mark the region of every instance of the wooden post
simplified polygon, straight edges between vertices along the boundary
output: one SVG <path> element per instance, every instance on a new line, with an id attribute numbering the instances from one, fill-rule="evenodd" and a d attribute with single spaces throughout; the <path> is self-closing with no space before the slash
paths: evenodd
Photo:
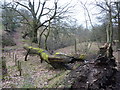
<path id="1" fill-rule="evenodd" d="M 13 55 L 13 61 L 15 61 L 15 66 L 17 66 L 17 56 L 14 52 Z"/>
<path id="2" fill-rule="evenodd" d="M 21 65 L 21 62 L 20 61 L 16 61 L 18 62 L 18 70 L 20 73 L 20 77 L 22 73 Z"/>
<path id="3" fill-rule="evenodd" d="M 77 54 L 77 42 L 75 38 L 75 54 Z"/>
<path id="4" fill-rule="evenodd" d="M 3 78 L 8 75 L 6 63 L 5 57 L 2 57 L 2 80 L 6 80 Z"/>
<path id="5" fill-rule="evenodd" d="M 120 49 L 118 49 L 118 62 L 120 62 Z"/>
<path id="6" fill-rule="evenodd" d="M 14 60 L 14 55 L 15 53 L 13 51 L 13 62 Z"/>

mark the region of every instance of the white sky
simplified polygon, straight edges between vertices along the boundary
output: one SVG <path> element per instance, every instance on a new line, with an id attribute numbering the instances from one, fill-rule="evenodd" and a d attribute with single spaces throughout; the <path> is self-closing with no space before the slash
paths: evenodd
<path id="1" fill-rule="evenodd" d="M 83 3 L 87 2 L 87 8 L 89 11 L 93 24 L 97 24 L 100 23 L 96 20 L 96 16 L 92 14 L 98 13 L 99 11 L 99 9 L 93 8 L 95 6 L 91 4 L 95 3 L 94 2 L 94 0 L 59 0 L 59 4 L 57 5 L 63 6 L 61 5 L 65 5 L 70 2 L 72 3 L 69 5 L 75 5 L 75 6 L 72 11 L 73 13 L 69 15 L 72 17 L 76 19 L 78 24 L 83 24 L 81 25 L 85 26 L 85 19 L 84 10 L 81 5 L 80 2 L 84 2 Z M 48 5 L 48 6 L 52 5 L 52 4 L 54 0 L 49 0 L 50 3 L 46 5 Z M 116 0 L 107 0 L 110 1 L 118 1 Z M 13 0 L 15 1 L 23 1 L 21 0 Z M 11 0 L 6 0 L 4 1 L 13 1 Z M 3 3 L 4 0 L 1 0 L 0 1 L 2 1 Z M 38 0 L 34 0 L 37 2 L 38 2 Z M 100 0 L 95 0 L 98 1 L 102 1 Z M 27 0 L 22 0 L 25 1 Z M 44 0 L 40 0 L 42 1 Z"/>

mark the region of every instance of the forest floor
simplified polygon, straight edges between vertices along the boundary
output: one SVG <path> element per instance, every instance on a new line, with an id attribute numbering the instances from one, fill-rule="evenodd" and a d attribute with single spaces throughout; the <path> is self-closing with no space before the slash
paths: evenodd
<path id="1" fill-rule="evenodd" d="M 5 78 L 5 79 L 2 83 L 2 88 L 54 88 L 55 85 L 61 82 L 59 81 L 61 80 L 67 76 L 69 74 L 70 70 L 60 69 L 55 69 L 50 66 L 50 65 L 45 62 L 41 63 L 40 60 L 39 56 L 30 56 L 28 57 L 28 61 L 24 61 L 26 51 L 22 48 L 24 43 L 26 42 L 20 41 L 22 40 L 18 32 L 14 35 L 17 45 L 12 47 L 6 47 L 6 49 L 12 49 L 8 52 L 4 52 L 3 55 L 4 56 L 5 56 L 7 68 L 8 70 L 8 74 Z M 118 71 L 116 75 L 117 81 L 116 88 L 118 88 L 117 90 L 120 90 L 119 87 L 120 87 L 120 61 L 118 61 L 118 55 L 115 51 L 114 56 L 115 56 L 118 63 Z M 68 54 L 73 54 L 74 52 L 74 46 L 70 46 L 68 47 L 56 50 L 55 52 L 60 52 Z M 88 58 L 90 59 L 94 57 L 95 57 L 92 52 L 96 53 L 98 49 L 98 44 L 94 43 L 93 43 L 91 47 L 91 49 L 89 55 L 90 56 L 92 56 Z M 14 58 L 15 54 L 17 59 L 16 60 L 21 62 L 22 70 L 22 74 L 20 77 L 19 72 Z M 82 52 L 80 53 L 84 53 L 84 49 L 83 46 L 85 45 L 78 44 L 79 49 L 77 50 L 80 51 Z M 80 62 L 76 62 L 73 66 L 73 68 L 75 68 L 81 64 Z M 0 78 L 2 78 L 1 76 Z"/>
<path id="2" fill-rule="evenodd" d="M 59 76 L 62 75 L 62 77 L 57 78 L 60 79 L 64 78 L 65 75 L 69 72 L 70 72 L 70 70 L 60 69 L 55 69 L 45 62 L 41 63 L 40 61 L 40 57 L 38 56 L 28 56 L 28 61 L 24 61 L 26 51 L 23 49 L 23 45 L 26 44 L 25 40 L 22 40 L 22 39 L 19 34 L 21 33 L 19 32 L 18 32 L 14 34 L 14 39 L 17 45 L 15 46 L 4 47 L 6 52 L 4 52 L 2 53 L 5 58 L 8 72 L 8 74 L 5 78 L 5 79 L 2 83 L 2 88 L 35 88 L 52 87 L 50 86 L 51 84 L 51 80 L 55 79 L 54 78 Z M 20 72 L 18 71 L 18 67 L 16 61 L 20 61 L 21 63 L 22 70 L 22 74 L 20 77 Z M 59 80 L 54 80 L 54 82 L 58 81 Z M 79 65 L 79 63 L 76 63 L 76 65 Z M 30 44 L 30 42 L 28 43 L 27 41 L 27 44 Z M 15 61 L 15 57 L 16 55 L 16 59 Z M 0 77 L 1 79 L 3 78 L 1 77 Z M 54 84 L 53 81 L 52 83 Z M 57 51 L 59 51 L 58 49 Z"/>
<path id="3" fill-rule="evenodd" d="M 5 58 L 8 71 L 8 76 L 4 79 L 6 80 L 2 82 L 2 87 L 5 88 L 39 88 L 48 87 L 46 86 L 50 87 L 52 87 L 47 84 L 50 84 L 52 79 L 53 79 L 59 75 L 64 75 L 64 76 L 59 78 L 63 78 L 68 72 L 70 72 L 70 70 L 60 69 L 55 69 L 49 65 L 49 64 L 45 62 L 41 63 L 40 60 L 39 56 L 28 56 L 28 61 L 24 61 L 25 56 L 25 52 L 27 52 L 23 49 L 17 49 L 10 52 L 7 52 L 3 53 L 3 55 Z M 19 72 L 17 66 L 15 62 L 15 57 L 14 59 L 15 54 L 17 59 L 16 60 L 21 62 L 22 72 L 22 76 L 19 76 Z M 74 68 L 80 64 L 78 63 L 76 63 Z"/>

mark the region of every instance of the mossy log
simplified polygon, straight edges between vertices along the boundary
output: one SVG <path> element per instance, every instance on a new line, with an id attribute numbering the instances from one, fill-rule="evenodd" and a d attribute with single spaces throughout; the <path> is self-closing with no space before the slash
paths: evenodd
<path id="1" fill-rule="evenodd" d="M 71 58 L 70 57 L 66 57 L 60 56 L 59 57 L 55 55 L 52 55 L 47 51 L 40 48 L 26 47 L 23 48 L 26 49 L 28 51 L 27 54 L 27 55 L 32 54 L 39 55 L 41 59 L 47 61 L 48 63 L 51 62 L 62 62 L 67 63 L 71 61 Z"/>
<path id="2" fill-rule="evenodd" d="M 52 55 L 47 51 L 43 49 L 39 48 L 34 48 L 30 46 L 25 46 L 24 49 L 27 50 L 27 53 L 25 57 L 25 61 L 27 61 L 27 57 L 29 54 L 33 54 L 38 55 L 40 56 L 41 62 L 42 64 L 42 61 L 45 61 L 50 64 L 55 68 L 60 65 L 65 66 L 63 67 L 68 67 L 64 64 L 73 63 L 76 61 L 84 61 L 80 58 L 76 58 L 72 56 L 70 56 L 63 54 L 65 55 L 59 54 L 57 53 Z"/>

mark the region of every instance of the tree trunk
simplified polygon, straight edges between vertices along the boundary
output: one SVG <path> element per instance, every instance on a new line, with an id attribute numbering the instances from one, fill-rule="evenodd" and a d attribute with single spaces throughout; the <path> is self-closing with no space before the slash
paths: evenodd
<path id="1" fill-rule="evenodd" d="M 37 43 L 38 42 L 37 37 L 37 30 L 39 29 L 33 28 L 33 38 L 32 42 Z"/>
<path id="2" fill-rule="evenodd" d="M 27 61 L 27 56 L 30 54 L 39 55 L 41 60 L 43 60 L 47 62 L 49 64 L 55 63 L 54 64 L 56 63 L 57 64 L 64 63 L 62 64 L 75 63 L 73 62 L 77 61 L 83 62 L 85 60 L 78 57 L 69 56 L 64 54 L 56 54 L 52 55 L 47 51 L 40 48 L 34 48 L 30 46 L 25 46 L 24 49 L 26 49 L 28 53 L 27 53 L 25 57 L 25 61 Z"/>
<path id="3" fill-rule="evenodd" d="M 118 27 L 118 37 L 119 43 L 118 44 L 118 48 L 120 48 L 120 18 L 119 16 Z"/>
<path id="4" fill-rule="evenodd" d="M 45 50 L 48 50 L 47 43 L 48 38 L 50 33 L 50 22 L 49 20 L 49 25 L 47 35 L 45 35 L 45 42 L 44 46 Z"/>
<path id="5" fill-rule="evenodd" d="M 113 26 L 112 17 L 111 6 L 110 8 L 109 14 L 110 22 L 109 20 L 110 24 L 110 42 L 112 46 L 113 38 Z"/>
<path id="6" fill-rule="evenodd" d="M 46 28 L 42 28 L 43 30 L 40 34 L 39 32 L 38 40 L 38 44 L 39 46 L 37 47 L 41 48 L 41 42 L 42 36 L 45 31 L 47 28 L 46 26 Z"/>
<path id="7" fill-rule="evenodd" d="M 110 28 L 109 30 L 110 24 L 108 24 L 106 28 L 107 38 L 107 43 L 111 42 L 110 41 Z"/>
<path id="8" fill-rule="evenodd" d="M 120 48 L 120 7 L 118 8 L 118 40 L 119 40 L 119 43 L 118 43 L 118 48 Z M 119 5 L 120 6 L 120 5 Z"/>

